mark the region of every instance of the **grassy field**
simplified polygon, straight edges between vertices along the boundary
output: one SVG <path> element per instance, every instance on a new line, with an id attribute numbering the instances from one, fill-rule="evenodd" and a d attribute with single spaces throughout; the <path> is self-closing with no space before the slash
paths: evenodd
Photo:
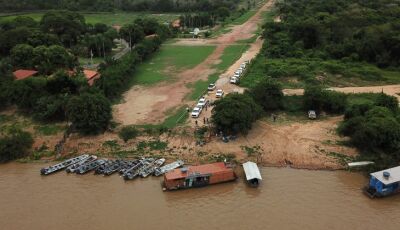
<path id="1" fill-rule="evenodd" d="M 216 82 L 218 79 L 220 74 L 221 74 L 225 71 L 241 57 L 242 53 L 246 51 L 249 47 L 250 46 L 245 44 L 241 45 L 233 45 L 226 47 L 221 57 L 221 62 L 213 67 L 218 71 L 208 77 L 207 81 L 201 80 L 198 81 L 191 85 L 190 86 L 193 90 L 188 97 L 189 97 L 190 100 L 195 100 L 199 98 L 199 97 L 203 95 L 207 88 L 208 84 Z"/>
<path id="2" fill-rule="evenodd" d="M 140 13 L 117 12 L 115 13 L 93 13 L 81 12 L 81 14 L 85 16 L 86 22 L 91 24 L 100 23 L 104 23 L 108 25 L 123 25 L 132 22 L 137 18 L 149 17 L 156 18 L 160 22 L 170 22 L 178 18 L 180 14 L 162 14 Z M 37 21 L 40 21 L 44 13 L 43 11 L 39 13 L 28 13 L 24 14 L 6 15 L 0 16 L 0 21 L 12 20 L 14 18 L 18 16 L 28 16 L 32 18 Z"/>
<path id="3" fill-rule="evenodd" d="M 396 84 L 400 83 L 400 72 L 398 71 L 381 69 L 371 64 L 356 62 L 345 62 L 334 60 L 308 59 L 298 59 L 294 58 L 282 59 L 266 59 L 263 55 L 259 55 L 252 63 L 248 71 L 241 81 L 240 85 L 244 87 L 251 87 L 257 84 L 261 80 L 267 76 L 274 78 L 281 82 L 284 88 L 303 88 L 307 82 L 314 81 L 318 81 L 326 86 L 335 87 L 364 86 L 390 84 Z"/>
<path id="4" fill-rule="evenodd" d="M 194 67 L 200 63 L 208 57 L 214 50 L 216 46 L 186 46 L 164 45 L 158 53 L 153 57 L 149 60 L 139 66 L 133 78 L 133 83 L 136 84 L 149 85 L 154 84 L 161 81 L 170 80 L 174 80 L 174 74 L 184 69 L 189 69 Z"/>

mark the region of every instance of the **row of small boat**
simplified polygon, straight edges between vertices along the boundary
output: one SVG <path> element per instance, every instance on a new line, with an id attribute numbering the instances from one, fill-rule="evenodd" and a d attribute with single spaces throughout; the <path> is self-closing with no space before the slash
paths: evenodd
<path id="1" fill-rule="evenodd" d="M 80 156 L 69 159 L 55 165 L 43 168 L 39 171 L 43 175 L 48 175 L 65 169 L 66 172 L 71 173 L 84 174 L 93 171 L 97 174 L 101 174 L 107 176 L 117 172 L 126 180 L 131 180 L 139 176 L 144 178 L 150 175 L 159 176 L 174 169 L 184 165 L 183 161 L 179 160 L 166 165 L 162 166 L 165 162 L 164 158 L 159 159 L 149 158 L 143 158 L 135 160 L 126 160 L 120 159 L 114 160 L 98 159 L 97 156 L 85 154 Z"/>

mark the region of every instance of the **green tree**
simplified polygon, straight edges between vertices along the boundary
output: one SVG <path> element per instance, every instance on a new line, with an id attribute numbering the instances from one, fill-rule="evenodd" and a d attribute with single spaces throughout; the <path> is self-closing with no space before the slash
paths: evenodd
<path id="1" fill-rule="evenodd" d="M 137 24 L 130 24 L 123 26 L 120 30 L 120 36 L 129 43 L 130 47 L 132 47 L 139 42 L 142 41 L 145 35 L 144 32 L 143 27 Z"/>
<path id="2" fill-rule="evenodd" d="M 84 93 L 84 94 L 77 96 L 72 97 L 69 101 L 67 105 L 67 116 L 69 120 L 78 131 L 83 134 L 96 134 L 104 131 L 109 127 L 110 121 L 112 117 L 111 110 L 111 104 L 107 98 L 100 94 L 92 94 Z"/>
<path id="3" fill-rule="evenodd" d="M 252 127 L 252 123 L 258 119 L 261 115 L 262 110 L 260 106 L 253 100 L 253 98 L 246 94 L 230 94 L 222 99 L 215 102 L 215 106 L 212 112 L 212 121 L 217 131 L 221 131 L 225 134 L 234 134 L 238 133 L 247 134 Z"/>
<path id="4" fill-rule="evenodd" d="M 20 129 L 13 128 L 7 132 L 2 134 L 0 137 L 0 162 L 6 162 L 26 156 L 31 148 L 33 144 L 33 139 L 30 133 L 24 131 Z"/>
<path id="5" fill-rule="evenodd" d="M 33 66 L 33 47 L 27 44 L 19 44 L 15 46 L 11 51 L 10 57 L 12 62 L 15 67 L 24 68 L 32 68 Z"/>
<path id="6" fill-rule="evenodd" d="M 135 127 L 131 126 L 126 126 L 122 128 L 118 134 L 120 138 L 124 140 L 124 142 L 128 142 L 127 141 L 134 138 L 138 136 L 139 132 Z"/>
<path id="7" fill-rule="evenodd" d="M 275 80 L 270 78 L 266 78 L 260 82 L 254 87 L 249 90 L 250 95 L 254 98 L 255 102 L 262 106 L 265 111 L 273 111 L 282 108 L 284 95 L 283 96 L 282 88 L 280 84 L 280 83 Z"/>

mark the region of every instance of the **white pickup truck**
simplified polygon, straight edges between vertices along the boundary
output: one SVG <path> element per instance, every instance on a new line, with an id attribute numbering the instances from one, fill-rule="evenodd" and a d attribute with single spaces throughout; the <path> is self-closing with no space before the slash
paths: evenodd
<path id="1" fill-rule="evenodd" d="M 196 106 L 192 111 L 191 116 L 194 118 L 198 118 L 202 110 L 202 107 L 198 106 Z"/>
<path id="2" fill-rule="evenodd" d="M 239 82 L 239 78 L 238 78 L 234 76 L 230 78 L 230 83 L 234 84 L 238 84 Z"/>

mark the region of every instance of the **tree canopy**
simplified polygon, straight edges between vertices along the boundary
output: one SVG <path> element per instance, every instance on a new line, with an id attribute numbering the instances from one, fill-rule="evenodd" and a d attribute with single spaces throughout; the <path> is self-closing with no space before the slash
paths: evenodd
<path id="1" fill-rule="evenodd" d="M 252 127 L 252 123 L 258 119 L 261 115 L 262 111 L 260 106 L 247 94 L 229 94 L 222 99 L 215 102 L 215 106 L 212 112 L 212 121 L 217 131 L 221 131 L 225 134 L 236 134 L 238 133 L 247 134 Z"/>

